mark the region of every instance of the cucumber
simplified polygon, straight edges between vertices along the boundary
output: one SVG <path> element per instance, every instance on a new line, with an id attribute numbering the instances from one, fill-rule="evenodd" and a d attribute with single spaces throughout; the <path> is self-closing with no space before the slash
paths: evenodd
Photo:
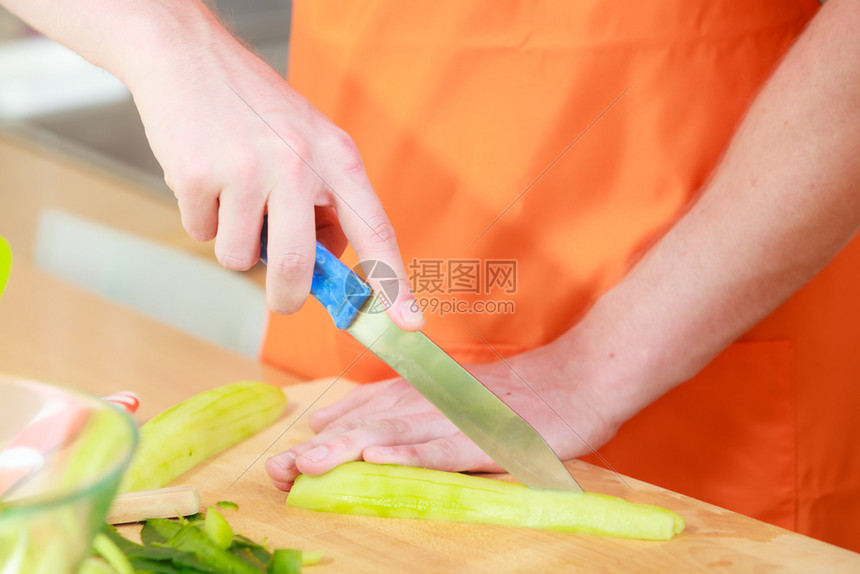
<path id="1" fill-rule="evenodd" d="M 207 458 L 245 439 L 273 423 L 285 410 L 286 398 L 281 388 L 260 382 L 240 381 L 197 394 L 154 417 L 140 428 L 139 448 L 123 478 L 119 492 L 154 489 L 162 487 Z"/>
<path id="2" fill-rule="evenodd" d="M 228 521 L 219 513 L 215 507 L 210 506 L 207 511 L 204 523 L 204 531 L 211 541 L 218 547 L 223 549 L 227 549 L 231 546 L 234 537 L 234 533 Z"/>
<path id="3" fill-rule="evenodd" d="M 601 494 L 532 489 L 522 485 L 462 474 L 392 465 L 378 465 L 358 461 L 346 463 L 320 476 L 299 475 L 285 501 L 288 506 L 327 512 L 385 517 L 408 518 L 491 524 L 649 540 L 667 540 L 683 530 L 685 522 L 679 515 L 662 507 L 628 502 L 620 498 Z"/>

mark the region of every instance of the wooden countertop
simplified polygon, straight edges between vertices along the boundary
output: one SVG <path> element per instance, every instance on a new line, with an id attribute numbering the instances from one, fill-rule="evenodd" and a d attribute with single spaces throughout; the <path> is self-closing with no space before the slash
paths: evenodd
<path id="1" fill-rule="evenodd" d="M 579 462 L 569 465 L 584 488 L 669 507 L 686 518 L 687 530 L 670 542 L 656 543 L 499 527 L 331 515 L 284 507 L 285 494 L 271 487 L 263 469 L 264 458 L 310 436 L 305 410 L 333 401 L 352 386 L 348 381 L 302 383 L 293 376 L 195 338 L 60 281 L 35 268 L 31 262 L 33 231 L 40 208 L 59 207 L 206 256 L 212 246 L 199 245 L 184 237 L 174 203 L 120 177 L 103 172 L 37 144 L 0 132 L 0 233 L 11 243 L 15 258 L 9 283 L 0 301 L 0 371 L 20 377 L 57 382 L 104 394 L 130 388 L 141 396 L 140 421 L 197 392 L 241 379 L 259 380 L 285 387 L 291 405 L 283 419 L 263 432 L 217 456 L 177 480 L 200 488 L 204 505 L 227 499 L 238 503 L 240 511 L 227 515 L 236 530 L 258 540 L 266 538 L 272 546 L 324 551 L 326 558 L 310 572 L 587 572 L 596 571 L 664 572 L 711 571 L 750 572 L 860 572 L 860 555 L 674 493 Z M 135 527 L 123 527 L 132 536 Z"/>

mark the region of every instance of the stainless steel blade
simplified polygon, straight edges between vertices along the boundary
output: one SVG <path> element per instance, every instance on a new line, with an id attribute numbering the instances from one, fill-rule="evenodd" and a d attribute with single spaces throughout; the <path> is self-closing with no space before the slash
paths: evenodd
<path id="1" fill-rule="evenodd" d="M 578 491 L 582 489 L 547 443 L 534 428 L 421 332 L 405 332 L 391 322 L 372 296 L 364 305 L 347 330 L 356 339 L 408 381 L 466 435 L 503 468 L 521 482 L 529 487 Z"/>

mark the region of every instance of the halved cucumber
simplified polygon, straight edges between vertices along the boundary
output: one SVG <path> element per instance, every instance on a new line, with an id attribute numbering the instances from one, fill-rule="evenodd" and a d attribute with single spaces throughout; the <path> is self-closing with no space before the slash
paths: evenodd
<path id="1" fill-rule="evenodd" d="M 139 447 L 120 487 L 120 492 L 161 488 L 202 461 L 258 432 L 272 423 L 284 412 L 287 400 L 282 390 L 272 385 L 250 381 L 240 381 L 200 393 L 154 417 L 140 428 Z"/>
<path id="2" fill-rule="evenodd" d="M 348 462 L 320 476 L 299 475 L 286 499 L 288 506 L 335 513 L 479 523 L 593 534 L 598 535 L 653 540 L 668 540 L 685 528 L 685 522 L 679 515 L 662 507 L 628 502 L 620 498 L 601 494 L 532 489 L 522 485 L 457 473 L 389 465 L 377 465 L 364 462 Z"/>

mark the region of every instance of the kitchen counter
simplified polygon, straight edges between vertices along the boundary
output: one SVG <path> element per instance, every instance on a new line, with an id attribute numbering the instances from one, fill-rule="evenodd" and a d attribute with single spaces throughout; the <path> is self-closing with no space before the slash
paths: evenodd
<path id="1" fill-rule="evenodd" d="M 174 203 L 151 193 L 133 181 L 99 170 L 33 142 L 0 132 L 0 233 L 11 243 L 15 257 L 9 283 L 0 301 L 0 371 L 20 377 L 52 381 L 103 394 L 130 388 L 140 395 L 142 405 L 136 417 L 141 421 L 197 392 L 241 379 L 256 379 L 284 387 L 291 402 L 284 417 L 265 431 L 209 460 L 179 479 L 176 484 L 194 484 L 200 489 L 204 506 L 224 499 L 236 502 L 240 509 L 226 515 L 237 531 L 258 540 L 265 538 L 271 546 L 324 551 L 324 560 L 308 572 L 581 572 L 590 571 L 660 572 L 717 571 L 744 572 L 860 572 L 860 555 L 578 461 L 568 464 L 584 488 L 667 507 L 684 516 L 688 529 L 671 541 L 658 543 L 490 526 L 344 516 L 284 508 L 285 494 L 270 486 L 263 467 L 265 458 L 311 436 L 305 414 L 310 408 L 331 402 L 354 386 L 344 379 L 303 382 L 289 374 L 195 338 L 63 282 L 36 268 L 32 262 L 32 243 L 38 212 L 45 207 L 62 208 L 207 258 L 212 246 L 196 244 L 184 235 Z M 123 532 L 134 537 L 136 526 L 125 526 Z"/>

